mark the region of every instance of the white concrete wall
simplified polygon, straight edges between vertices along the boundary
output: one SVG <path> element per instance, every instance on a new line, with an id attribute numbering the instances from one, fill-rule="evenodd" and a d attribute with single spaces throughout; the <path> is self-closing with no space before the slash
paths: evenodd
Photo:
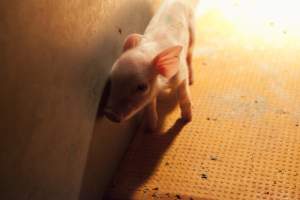
<path id="1" fill-rule="evenodd" d="M 12 0 L 10 1 L 0 1 L 0 131 L 0 199 L 56 199 L 99 199 L 127 145 L 132 131 L 133 123 L 119 125 L 113 124 L 100 117 L 96 121 L 96 114 L 99 101 L 106 78 L 113 62 L 119 54 L 124 37 L 128 34 L 134 32 L 142 32 L 150 19 L 154 1 L 148 0 L 27 0 L 22 1 Z"/>

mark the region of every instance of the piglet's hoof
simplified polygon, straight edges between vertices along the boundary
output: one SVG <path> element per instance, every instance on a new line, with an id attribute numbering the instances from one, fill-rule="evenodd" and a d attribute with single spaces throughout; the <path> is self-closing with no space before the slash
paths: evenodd
<path id="1" fill-rule="evenodd" d="M 190 77 L 189 80 L 189 85 L 193 85 L 194 81 L 192 77 Z"/>
<path id="2" fill-rule="evenodd" d="M 192 120 L 192 115 L 187 113 L 184 114 L 183 113 L 181 118 L 182 122 L 187 123 L 191 122 Z"/>

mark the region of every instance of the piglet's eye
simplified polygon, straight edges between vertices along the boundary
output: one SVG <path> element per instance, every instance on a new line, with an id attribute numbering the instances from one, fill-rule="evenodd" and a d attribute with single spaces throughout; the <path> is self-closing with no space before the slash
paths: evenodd
<path id="1" fill-rule="evenodd" d="M 137 90 L 139 92 L 143 92 L 147 91 L 148 87 L 149 86 L 145 83 L 144 83 L 137 85 L 136 91 Z"/>

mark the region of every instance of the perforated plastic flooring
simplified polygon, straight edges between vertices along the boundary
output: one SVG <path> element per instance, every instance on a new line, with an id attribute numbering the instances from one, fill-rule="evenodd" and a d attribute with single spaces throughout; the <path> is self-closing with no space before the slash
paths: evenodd
<path id="1" fill-rule="evenodd" d="M 208 13 L 198 21 L 198 34 L 196 56 L 194 61 L 195 77 L 195 84 L 191 87 L 193 103 L 193 122 L 183 125 L 178 119 L 180 115 L 179 109 L 174 100 L 175 96 L 162 97 L 159 104 L 162 125 L 161 130 L 154 134 L 146 134 L 139 130 L 119 168 L 112 185 L 108 189 L 105 199 L 134 199 L 138 200 L 149 199 L 199 199 L 212 200 L 257 199 L 300 200 L 300 48 L 299 37 L 291 30 L 285 30 L 275 27 L 274 23 L 266 24 L 264 33 L 269 37 L 248 32 L 240 31 L 234 24 L 223 19 L 215 13 Z"/>

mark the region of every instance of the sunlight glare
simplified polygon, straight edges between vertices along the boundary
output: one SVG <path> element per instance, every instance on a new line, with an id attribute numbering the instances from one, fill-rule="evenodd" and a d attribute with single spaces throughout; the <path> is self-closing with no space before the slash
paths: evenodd
<path id="1" fill-rule="evenodd" d="M 199 5 L 197 9 L 197 17 L 200 17 L 210 12 L 217 12 L 221 14 L 224 18 L 234 24 L 237 28 L 245 30 L 250 30 L 262 31 L 263 26 L 268 25 L 272 26 L 276 26 L 285 29 L 290 29 L 299 31 L 300 27 L 300 15 L 299 11 L 300 5 L 300 0 L 202 0 Z"/>

